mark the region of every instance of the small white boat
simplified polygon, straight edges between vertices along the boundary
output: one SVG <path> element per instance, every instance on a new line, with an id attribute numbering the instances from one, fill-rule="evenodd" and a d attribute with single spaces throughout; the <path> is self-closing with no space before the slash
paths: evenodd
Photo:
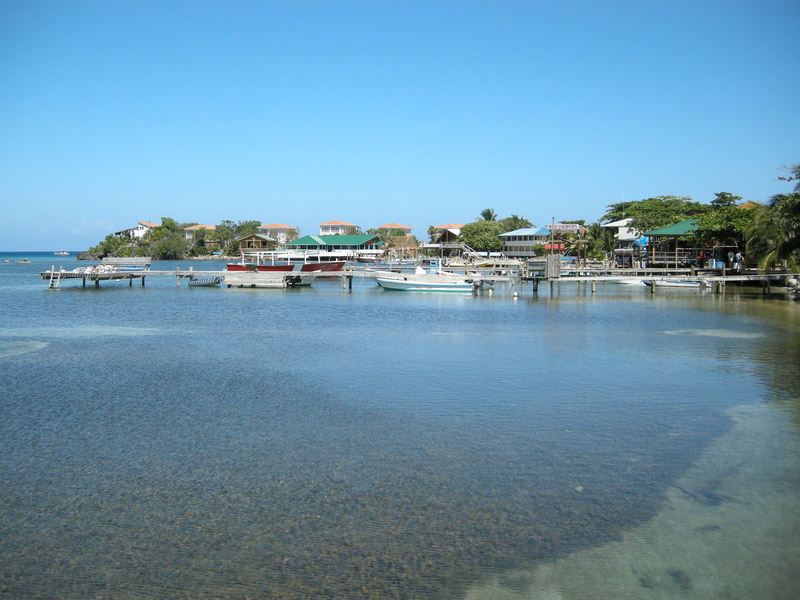
<path id="1" fill-rule="evenodd" d="M 451 292 L 471 293 L 478 287 L 480 287 L 480 282 L 475 282 L 449 277 L 440 277 L 436 275 L 420 275 L 413 276 L 412 275 L 400 277 L 377 277 L 376 281 L 380 287 L 387 290 L 408 291 Z"/>
<path id="2" fill-rule="evenodd" d="M 54 252 L 54 255 L 59 256 L 69 256 L 70 254 L 69 252 L 62 249 L 63 250 L 61 250 Z"/>
<path id="3" fill-rule="evenodd" d="M 644 282 L 648 285 L 654 285 L 657 287 L 667 287 L 691 289 L 701 289 L 708 286 L 707 282 L 700 280 L 665 279 L 663 280 L 656 280 Z"/>

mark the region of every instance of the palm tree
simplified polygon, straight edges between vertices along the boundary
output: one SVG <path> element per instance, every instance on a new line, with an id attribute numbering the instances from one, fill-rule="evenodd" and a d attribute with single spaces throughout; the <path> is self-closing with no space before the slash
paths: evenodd
<path id="1" fill-rule="evenodd" d="M 480 214 L 480 218 L 485 221 L 496 221 L 497 215 L 494 209 L 489 208 L 482 210 Z"/>
<path id="2" fill-rule="evenodd" d="M 761 213 L 747 231 L 746 253 L 758 261 L 760 271 L 769 271 L 777 265 L 783 264 L 793 272 L 800 272 L 800 192 L 787 195 L 781 194 L 772 197 L 766 207 L 757 208 Z"/>

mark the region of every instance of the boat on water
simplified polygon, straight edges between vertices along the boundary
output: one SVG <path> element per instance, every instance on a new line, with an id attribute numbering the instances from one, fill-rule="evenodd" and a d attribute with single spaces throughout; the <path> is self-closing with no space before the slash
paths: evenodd
<path id="1" fill-rule="evenodd" d="M 29 259 L 25 258 L 24 259 L 18 260 L 15 262 L 20 263 L 27 264 L 31 262 Z"/>
<path id="2" fill-rule="evenodd" d="M 211 287 L 218 286 L 222 282 L 223 278 L 222 276 L 196 277 L 193 276 L 189 278 L 188 285 L 192 287 Z"/>
<path id="3" fill-rule="evenodd" d="M 640 279 L 636 279 L 616 280 L 613 279 L 608 282 L 619 285 L 632 286 L 645 286 L 650 284 Z"/>
<path id="4" fill-rule="evenodd" d="M 54 255 L 59 256 L 69 256 L 70 254 L 69 252 L 62 249 L 54 252 Z"/>
<path id="5" fill-rule="evenodd" d="M 234 272 L 243 272 L 247 271 L 258 272 L 287 272 L 318 273 L 322 272 L 329 273 L 338 273 L 343 269 L 346 263 L 345 261 L 330 261 L 326 262 L 313 262 L 298 264 L 268 264 L 246 263 L 230 263 L 226 264 L 226 270 Z"/>
<path id="6" fill-rule="evenodd" d="M 654 285 L 657 287 L 665 287 L 691 289 L 703 289 L 709 286 L 706 281 L 698 280 L 668 279 L 663 280 L 659 280 L 645 281 L 644 283 L 649 286 Z"/>
<path id="7" fill-rule="evenodd" d="M 419 266 L 413 274 L 408 274 L 393 272 L 380 273 L 376 277 L 377 284 L 385 290 L 433 292 L 455 292 L 470 293 L 481 287 L 482 281 L 478 279 L 473 279 L 464 275 L 440 272 L 427 272 Z"/>
<path id="8" fill-rule="evenodd" d="M 461 281 L 429 281 L 411 280 L 408 278 L 375 278 L 378 285 L 386 290 L 406 291 L 437 292 L 455 292 L 472 293 L 476 288 L 476 284 L 471 282 Z"/>

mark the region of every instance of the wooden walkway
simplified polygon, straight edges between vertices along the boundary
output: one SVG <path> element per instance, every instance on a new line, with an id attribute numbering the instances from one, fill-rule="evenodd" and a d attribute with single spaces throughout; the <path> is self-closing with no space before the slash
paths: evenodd
<path id="1" fill-rule="evenodd" d="M 130 287 L 135 279 L 140 279 L 143 287 L 147 277 L 174 277 L 179 288 L 183 279 L 213 278 L 218 277 L 227 287 L 269 287 L 276 288 L 308 285 L 317 278 L 339 278 L 343 288 L 352 289 L 353 279 L 371 279 L 386 275 L 387 271 L 357 268 L 347 268 L 339 272 L 232 272 L 224 270 L 198 270 L 190 269 L 160 270 L 127 270 L 134 266 L 100 266 L 68 271 L 52 268 L 39 274 L 51 289 L 58 288 L 62 280 L 81 280 L 84 288 L 88 282 L 93 282 L 95 287 L 99 287 L 101 281 L 128 281 Z M 651 294 L 655 292 L 658 282 L 675 281 L 700 282 L 717 293 L 724 293 L 726 284 L 736 283 L 761 282 L 764 293 L 769 293 L 771 285 L 791 275 L 786 273 L 771 273 L 765 274 L 750 272 L 731 274 L 727 272 L 723 274 L 716 270 L 660 269 L 578 269 L 553 277 L 547 277 L 542 274 L 525 273 L 521 275 L 499 274 L 479 269 L 471 269 L 466 277 L 494 282 L 531 283 L 535 293 L 541 283 L 550 284 L 551 290 L 555 284 L 591 283 L 591 291 L 596 292 L 596 283 L 633 283 L 642 281 L 650 283 Z"/>

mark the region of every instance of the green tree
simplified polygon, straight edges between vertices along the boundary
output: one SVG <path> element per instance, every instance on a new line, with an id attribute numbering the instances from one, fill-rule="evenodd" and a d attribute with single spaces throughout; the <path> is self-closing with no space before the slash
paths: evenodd
<path id="1" fill-rule="evenodd" d="M 504 232 L 514 231 L 520 229 L 532 227 L 532 223 L 523 217 L 513 214 L 511 216 L 498 220 Z"/>
<path id="2" fill-rule="evenodd" d="M 186 253 L 186 246 L 184 237 L 180 231 L 171 231 L 150 245 L 151 252 L 151 256 L 160 260 L 177 260 L 185 257 Z"/>
<path id="3" fill-rule="evenodd" d="M 254 234 L 258 232 L 258 227 L 261 227 L 261 222 L 256 220 L 247 220 L 243 221 L 239 221 L 236 226 L 236 239 L 243 237 Z"/>
<path id="4" fill-rule="evenodd" d="M 480 219 L 484 221 L 497 221 L 497 214 L 494 209 L 487 208 L 482 210 L 480 214 Z"/>
<path id="5" fill-rule="evenodd" d="M 158 230 L 170 232 L 176 232 L 182 230 L 183 226 L 173 219 L 169 217 L 162 217 L 162 221 L 161 226 L 152 231 L 158 231 Z"/>
<path id="6" fill-rule="evenodd" d="M 716 209 L 717 208 L 721 208 L 733 205 L 742 199 L 742 197 L 731 194 L 727 192 L 720 192 L 715 194 L 715 199 L 711 201 L 711 206 Z"/>
<path id="7" fill-rule="evenodd" d="M 790 166 L 785 166 L 780 169 L 788 173 L 788 175 L 778 177 L 779 180 L 791 182 L 792 181 L 796 181 L 794 192 L 800 192 L 800 163 Z"/>
<path id="8" fill-rule="evenodd" d="M 587 256 L 594 259 L 601 259 L 605 258 L 607 254 L 613 252 L 617 245 L 618 241 L 614 233 L 610 230 L 601 226 L 597 223 L 592 223 L 587 228 L 586 241 L 587 239 Z"/>
<path id="9" fill-rule="evenodd" d="M 790 194 L 779 194 L 771 198 L 767 206 L 754 209 L 758 211 L 753 223 L 747 231 L 747 240 L 746 251 L 748 256 L 758 261 L 760 271 L 768 271 L 779 265 L 784 265 L 796 273 L 800 271 L 800 191 Z"/>
<path id="10" fill-rule="evenodd" d="M 607 223 L 628 217 L 632 219 L 630 226 L 642 232 L 670 225 L 685 220 L 709 210 L 709 206 L 694 201 L 689 197 L 660 196 L 637 201 L 608 205 L 606 213 L 600 220 Z"/>
<path id="11" fill-rule="evenodd" d="M 211 238 L 218 242 L 221 251 L 225 254 L 230 255 L 235 254 L 233 246 L 235 241 L 237 238 L 237 224 L 230 220 L 224 220 L 216 226 L 214 231 L 209 234 Z"/>
<path id="12" fill-rule="evenodd" d="M 433 242 L 438 238 L 440 234 L 440 230 L 434 226 L 432 225 L 427 228 L 427 234 L 431 243 L 435 243 Z"/>
<path id="13" fill-rule="evenodd" d="M 89 254 L 94 254 L 101 258 L 109 256 L 130 256 L 133 244 L 129 238 L 125 237 L 120 238 L 110 234 L 95 246 L 88 249 Z"/>
<path id="14" fill-rule="evenodd" d="M 187 245 L 187 251 L 190 256 L 201 256 L 208 255 L 211 251 L 206 244 L 207 240 L 210 240 L 209 231 L 205 229 L 199 229 L 194 231 L 192 237 Z"/>
<path id="15" fill-rule="evenodd" d="M 731 203 L 702 214 L 697 217 L 698 229 L 694 235 L 701 245 L 727 245 L 744 247 L 746 238 L 746 232 L 758 216 L 758 211 L 746 208 L 740 208 L 733 203 Z"/>
<path id="16" fill-rule="evenodd" d="M 388 241 L 390 234 L 389 230 L 375 228 L 371 228 L 366 230 L 366 234 L 376 236 L 378 236 L 381 241 L 385 243 Z"/>
<path id="17" fill-rule="evenodd" d="M 483 220 L 465 225 L 461 230 L 460 237 L 463 243 L 477 251 L 487 252 L 500 251 L 502 244 L 499 235 L 504 232 L 502 226 L 497 222 L 493 220 Z"/>

